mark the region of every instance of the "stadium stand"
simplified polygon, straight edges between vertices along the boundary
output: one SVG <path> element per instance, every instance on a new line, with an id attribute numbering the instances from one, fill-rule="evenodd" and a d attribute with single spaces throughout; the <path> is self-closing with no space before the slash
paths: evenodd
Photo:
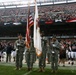
<path id="1" fill-rule="evenodd" d="M 56 4 L 52 5 L 42 5 L 38 7 L 39 11 L 39 13 L 41 20 L 44 19 L 42 20 L 50 19 L 54 21 L 55 20 L 56 22 L 57 19 L 61 21 L 64 20 L 72 19 L 76 19 L 76 8 L 75 10 L 76 6 L 76 3 L 66 3 L 64 4 L 58 4 L 54 5 Z M 0 9 L 0 22 L 19 22 L 24 21 L 25 22 L 27 18 L 28 10 L 27 12 L 28 8 L 26 7 L 18 7 L 14 8 L 8 8 Z M 31 9 L 31 12 L 34 17 L 34 7 L 33 6 L 29 9 Z"/>
<path id="2" fill-rule="evenodd" d="M 40 2 L 41 3 L 38 7 L 39 14 L 40 20 L 41 31 L 44 31 L 45 32 L 45 36 L 52 36 L 50 35 L 55 34 L 59 36 L 73 36 L 73 38 L 76 34 L 75 31 L 76 33 L 76 27 L 75 25 L 76 23 L 66 23 L 71 21 L 69 20 L 73 20 L 76 21 L 76 4 L 75 2 L 71 3 L 67 2 L 72 0 L 54 0 L 56 2 L 62 1 L 66 1 L 66 3 L 58 4 L 52 3 L 54 4 L 47 5 L 49 4 L 45 5 L 42 5 L 43 1 L 42 3 Z M 7 8 L 7 6 L 6 6 L 2 9 L 0 9 L 0 36 L 4 36 L 5 38 L 5 36 L 10 37 L 8 36 L 14 37 L 12 36 L 17 36 L 18 33 L 22 33 L 23 35 L 24 36 L 25 36 L 26 26 L 26 24 L 28 12 L 27 9 L 28 11 L 28 7 L 17 7 L 17 6 L 14 8 Z M 31 6 L 30 9 L 31 13 L 33 17 L 34 20 L 34 6 Z M 17 24 L 21 23 L 18 27 L 17 25 L 15 26 L 10 26 L 14 24 L 13 23 L 19 23 Z M 48 3 L 49 2 L 53 2 L 53 0 L 49 0 L 45 1 Z M 6 26 L 7 24 L 7 28 Z"/>

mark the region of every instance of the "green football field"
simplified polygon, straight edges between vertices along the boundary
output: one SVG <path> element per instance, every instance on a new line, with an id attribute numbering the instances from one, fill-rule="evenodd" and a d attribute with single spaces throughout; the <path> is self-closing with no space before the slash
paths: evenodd
<path id="1" fill-rule="evenodd" d="M 49 65 L 45 68 L 45 72 L 41 73 L 43 72 L 38 72 L 38 67 L 34 67 L 33 70 L 28 72 L 27 69 L 27 68 L 26 64 L 22 66 L 24 67 L 20 70 L 14 70 L 15 67 L 13 63 L 12 65 L 9 63 L 8 62 L 5 66 L 5 63 L 2 64 L 1 62 L 0 67 L 0 75 L 76 75 L 76 66 L 69 66 L 63 67 L 59 67 L 59 69 L 57 73 L 51 73 L 51 69 Z M 34 64 L 34 66 L 35 66 L 35 65 Z"/>

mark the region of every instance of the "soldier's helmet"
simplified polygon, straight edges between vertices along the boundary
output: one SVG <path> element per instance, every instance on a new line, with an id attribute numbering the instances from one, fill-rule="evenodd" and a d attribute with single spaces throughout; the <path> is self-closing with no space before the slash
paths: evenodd
<path id="1" fill-rule="evenodd" d="M 18 39 L 22 39 L 22 35 L 20 34 L 18 34 Z"/>
<path id="2" fill-rule="evenodd" d="M 56 38 L 56 35 L 53 35 L 52 38 Z"/>

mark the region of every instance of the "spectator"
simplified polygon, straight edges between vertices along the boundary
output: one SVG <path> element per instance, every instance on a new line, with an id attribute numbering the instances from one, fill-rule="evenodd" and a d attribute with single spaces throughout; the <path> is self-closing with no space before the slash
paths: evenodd
<path id="1" fill-rule="evenodd" d="M 9 42 L 6 47 L 6 54 L 7 54 L 6 58 L 6 62 L 9 62 L 7 61 L 11 62 L 11 55 L 12 47 Z"/>

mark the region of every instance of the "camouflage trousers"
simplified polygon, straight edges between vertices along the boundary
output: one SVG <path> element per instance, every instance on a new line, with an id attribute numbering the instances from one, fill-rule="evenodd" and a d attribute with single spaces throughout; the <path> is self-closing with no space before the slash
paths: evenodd
<path id="1" fill-rule="evenodd" d="M 34 58 L 34 53 L 32 52 L 26 52 L 26 56 L 25 54 L 27 66 L 29 68 L 33 68 L 34 59 L 35 57 Z"/>
<path id="2" fill-rule="evenodd" d="M 55 71 L 56 70 L 58 70 L 58 57 L 54 56 L 52 56 L 51 59 L 51 69 Z"/>
<path id="3" fill-rule="evenodd" d="M 23 53 L 17 53 L 16 56 L 16 67 L 18 68 L 22 68 L 22 63 L 23 57 Z"/>
<path id="4" fill-rule="evenodd" d="M 44 68 L 46 65 L 46 54 L 43 55 L 43 53 L 39 58 L 39 68 Z"/>

